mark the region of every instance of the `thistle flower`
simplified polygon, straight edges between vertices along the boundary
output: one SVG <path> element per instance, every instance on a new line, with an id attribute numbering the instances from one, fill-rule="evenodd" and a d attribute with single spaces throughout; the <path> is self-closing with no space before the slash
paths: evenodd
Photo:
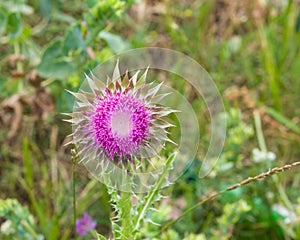
<path id="1" fill-rule="evenodd" d="M 93 221 L 91 217 L 85 212 L 83 216 L 83 218 L 79 219 L 76 220 L 76 232 L 77 232 L 79 236 L 85 236 L 89 231 L 93 230 L 96 226 L 97 225 L 95 221 Z"/>
<path id="2" fill-rule="evenodd" d="M 117 62 L 112 79 L 108 78 L 106 84 L 99 80 L 93 75 L 85 76 L 91 92 L 72 93 L 76 98 L 76 102 L 73 114 L 69 114 L 73 119 L 67 120 L 73 124 L 73 139 L 72 143 L 76 145 L 79 157 L 82 161 L 87 162 L 91 160 L 98 162 L 97 166 L 104 162 L 123 163 L 133 162 L 133 159 L 148 159 L 152 156 L 156 156 L 158 150 L 164 146 L 165 141 L 171 141 L 167 136 L 166 128 L 172 126 L 162 118 L 173 111 L 157 104 L 166 94 L 156 95 L 162 84 L 154 85 L 153 83 L 147 84 L 146 79 L 147 71 L 138 79 L 139 72 L 136 72 L 130 79 L 127 73 L 121 78 Z"/>

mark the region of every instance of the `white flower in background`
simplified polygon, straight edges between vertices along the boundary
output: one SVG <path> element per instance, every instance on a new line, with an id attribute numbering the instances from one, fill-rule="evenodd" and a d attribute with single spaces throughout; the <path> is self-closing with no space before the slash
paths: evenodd
<path id="1" fill-rule="evenodd" d="M 15 231 L 15 230 L 12 225 L 12 221 L 11 220 L 7 220 L 1 225 L 0 229 L 0 233 L 1 233 L 5 235 L 9 235 L 14 233 Z"/>
<path id="2" fill-rule="evenodd" d="M 275 153 L 268 151 L 269 152 L 262 151 L 256 148 L 255 147 L 252 151 L 252 158 L 255 163 L 258 163 L 268 161 L 273 161 L 277 158 L 276 157 Z"/>
<path id="3" fill-rule="evenodd" d="M 294 222 L 297 218 L 297 215 L 292 211 L 291 211 L 282 205 L 280 204 L 275 204 L 272 206 L 272 210 L 276 212 L 284 218 L 285 223 L 289 224 L 290 223 Z"/>

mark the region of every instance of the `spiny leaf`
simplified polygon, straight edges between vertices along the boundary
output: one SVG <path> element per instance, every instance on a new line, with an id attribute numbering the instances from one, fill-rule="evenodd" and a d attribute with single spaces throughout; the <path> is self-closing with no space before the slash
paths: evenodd
<path id="1" fill-rule="evenodd" d="M 100 240 L 107 240 L 107 238 L 106 238 L 102 235 L 98 233 L 97 234 L 97 239 Z"/>
<path id="2" fill-rule="evenodd" d="M 154 202 L 160 198 L 159 192 L 162 187 L 166 181 L 166 178 L 169 171 L 172 167 L 172 164 L 174 159 L 176 155 L 176 153 L 174 153 L 170 155 L 166 161 L 165 166 L 164 166 L 162 171 L 159 175 L 155 184 L 151 186 L 150 190 L 145 198 L 144 204 L 141 204 L 139 208 L 138 209 L 138 215 L 135 220 L 134 227 L 134 231 L 137 232 L 140 227 L 140 225 L 149 210 Z"/>

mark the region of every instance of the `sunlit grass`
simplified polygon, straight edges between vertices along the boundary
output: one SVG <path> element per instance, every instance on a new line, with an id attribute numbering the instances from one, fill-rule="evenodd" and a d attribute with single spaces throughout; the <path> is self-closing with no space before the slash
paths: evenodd
<path id="1" fill-rule="evenodd" d="M 160 239 L 197 239 L 188 234 L 193 233 L 208 239 L 267 239 L 300 239 L 300 197 L 297 190 L 300 186 L 300 172 L 294 170 L 227 192 L 214 201 L 208 201 L 203 197 L 208 193 L 217 192 L 252 176 L 256 176 L 272 168 L 299 161 L 300 121 L 299 95 L 300 91 L 300 10 L 298 1 L 278 1 L 279 7 L 271 1 L 243 1 L 220 0 L 210 1 L 140 1 L 132 5 L 110 0 L 100 7 L 91 1 L 84 1 L 80 4 L 69 1 L 40 1 L 25 1 L 32 13 L 11 17 L 12 26 L 8 35 L 0 20 L 0 70 L 0 179 L 1 199 L 16 198 L 23 206 L 27 206 L 35 221 L 32 235 L 41 234 L 47 239 L 74 239 L 72 197 L 72 165 L 70 147 L 65 147 L 66 137 L 72 130 L 62 122 L 60 112 L 72 111 L 73 98 L 65 92 L 65 88 L 77 90 L 83 78 L 83 74 L 115 54 L 116 49 L 155 46 L 170 48 L 184 53 L 198 61 L 211 75 L 222 95 L 226 110 L 228 124 L 226 144 L 217 166 L 206 179 L 198 179 L 204 149 L 209 145 L 209 117 L 204 103 L 191 86 L 177 78 L 167 79 L 172 87 L 185 95 L 197 112 L 200 124 L 201 140 L 199 152 L 191 167 L 174 185 L 166 190 L 171 199 L 160 202 L 164 212 L 152 214 L 154 218 L 162 224 L 190 208 L 195 209 L 187 214 L 178 222 L 164 229 Z M 109 197 L 106 187 L 91 177 L 83 167 L 78 165 L 75 170 L 77 215 L 88 211 L 98 223 L 97 231 L 106 236 L 111 234 Z M 253 149 L 265 145 L 261 151 L 272 151 L 277 157 L 274 161 L 253 162 Z M 162 229 L 145 225 L 145 235 Z M 118 36 L 120 46 L 112 46 L 109 41 Z M 0 18 L 2 13 L 9 14 L 0 2 Z M 102 31 L 112 33 L 104 38 L 97 34 Z M 274 209 L 278 206 L 289 214 L 286 215 Z M 8 236 L 0 232 L 0 239 L 12 239 Z M 202 201 L 206 201 L 198 208 L 192 208 Z M 61 70 L 65 73 L 63 77 L 57 76 Z M 47 4 L 51 4 L 51 10 L 47 11 Z M 179 135 L 175 128 L 171 134 Z M 6 220 L 1 216 L 0 225 Z M 236 215 L 231 213 L 237 209 Z"/>

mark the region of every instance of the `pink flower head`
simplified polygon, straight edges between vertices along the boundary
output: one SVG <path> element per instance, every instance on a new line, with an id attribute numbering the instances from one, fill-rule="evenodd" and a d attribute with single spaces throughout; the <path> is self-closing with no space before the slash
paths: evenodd
<path id="1" fill-rule="evenodd" d="M 151 119 L 151 109 L 146 107 L 145 102 L 141 99 L 138 98 L 129 92 L 123 93 L 122 92 L 112 93 L 111 91 L 107 90 L 102 97 L 98 97 L 95 103 L 95 112 L 92 113 L 91 121 L 97 142 L 110 159 L 117 157 L 119 157 L 121 162 L 125 156 L 131 158 L 134 153 L 138 153 L 139 148 L 143 141 L 147 137 L 149 137 L 149 126 Z"/>
<path id="2" fill-rule="evenodd" d="M 81 236 L 85 236 L 89 231 L 93 230 L 96 226 L 97 225 L 95 221 L 93 221 L 91 217 L 85 212 L 82 218 L 76 220 L 76 232 Z"/>
<path id="3" fill-rule="evenodd" d="M 121 77 L 117 63 L 114 72 L 113 79 L 108 78 L 106 85 L 94 76 L 86 76 L 89 87 L 91 92 L 72 93 L 77 99 L 73 113 L 69 114 L 73 119 L 67 120 L 73 124 L 73 142 L 77 148 L 78 154 L 81 160 L 87 162 L 91 160 L 95 160 L 99 163 L 107 161 L 117 163 L 125 163 L 130 162 L 134 159 L 150 158 L 152 156 L 157 154 L 157 149 L 161 149 L 164 145 L 164 141 L 171 141 L 167 136 L 166 128 L 172 126 L 161 118 L 174 111 L 156 104 L 167 94 L 156 95 L 162 84 L 154 85 L 153 83 L 147 84 L 146 81 L 147 70 L 138 80 L 138 72 L 129 78 L 128 73 Z"/>

